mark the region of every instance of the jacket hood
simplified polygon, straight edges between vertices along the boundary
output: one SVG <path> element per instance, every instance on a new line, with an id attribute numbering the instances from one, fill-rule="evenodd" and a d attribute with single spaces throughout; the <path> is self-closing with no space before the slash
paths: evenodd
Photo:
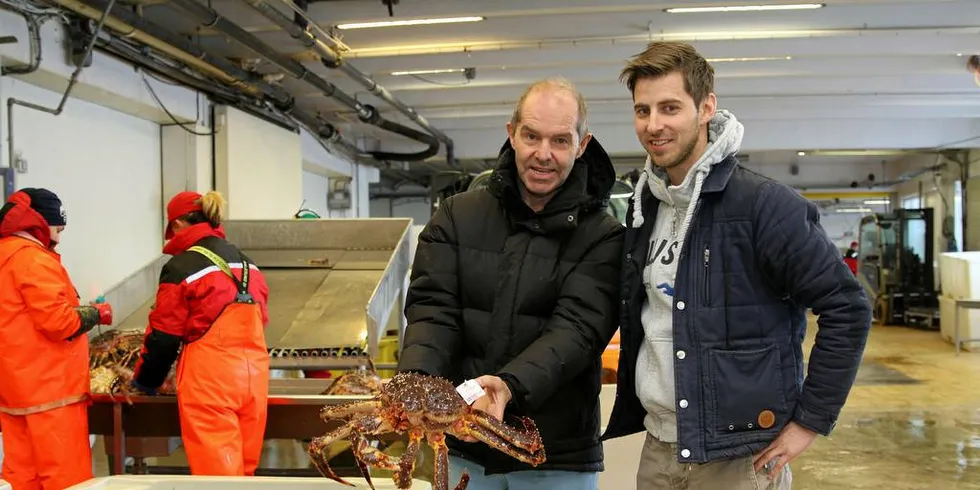
<path id="1" fill-rule="evenodd" d="M 559 191 L 544 210 L 572 207 L 579 207 L 590 211 L 607 205 L 611 191 L 616 179 L 615 170 L 610 158 L 594 134 L 582 155 L 575 162 L 571 172 Z M 489 191 L 500 199 L 512 193 L 520 198 L 518 183 L 519 177 L 516 168 L 516 155 L 508 137 L 504 142 L 498 153 L 498 161 L 490 180 Z"/>
<path id="2" fill-rule="evenodd" d="M 7 237 L 20 232 L 27 233 L 35 238 L 46 248 L 50 248 L 52 243 L 49 225 L 43 216 L 31 207 L 30 196 L 22 190 L 13 194 L 8 201 L 0 210 L 0 237 Z"/>

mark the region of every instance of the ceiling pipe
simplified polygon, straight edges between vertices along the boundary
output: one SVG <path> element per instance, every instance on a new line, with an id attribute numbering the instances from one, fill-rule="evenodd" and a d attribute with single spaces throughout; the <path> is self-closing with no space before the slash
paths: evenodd
<path id="1" fill-rule="evenodd" d="M 318 137 L 347 149 L 356 148 L 353 144 L 343 139 L 339 132 L 333 125 L 321 120 L 315 115 L 295 108 L 293 97 L 282 89 L 256 79 L 224 58 L 209 55 L 179 36 L 124 9 L 115 9 L 112 14 L 105 19 L 105 26 L 126 39 L 146 45 L 210 76 L 253 97 L 272 99 L 273 106 L 292 117 Z M 108 6 L 112 0 L 48 0 L 51 2 L 85 17 L 95 20 L 100 19 L 105 9 L 98 8 Z"/>
<path id="2" fill-rule="evenodd" d="M 132 11 L 118 8 L 106 22 L 106 27 L 129 39 L 139 42 L 179 60 L 216 78 L 224 83 L 242 90 L 250 95 L 267 97 L 281 110 L 293 105 L 293 97 L 283 89 L 262 82 L 224 58 L 209 55 L 200 48 L 178 35 L 142 18 Z M 56 4 L 96 21 L 108 5 L 108 0 L 49 0 Z"/>
<path id="3" fill-rule="evenodd" d="M 337 100 L 354 110 L 361 121 L 426 144 L 430 147 L 420 152 L 412 153 L 370 152 L 371 156 L 378 160 L 419 161 L 424 160 L 438 153 L 440 142 L 435 138 L 397 123 L 383 119 L 374 107 L 361 103 L 329 82 L 308 70 L 302 64 L 283 55 L 256 37 L 222 16 L 213 9 L 194 0 L 171 0 L 173 4 L 190 14 L 205 26 L 212 28 L 232 39 L 274 64 L 294 77 L 311 85 L 324 94 Z"/>
<path id="4" fill-rule="evenodd" d="M 446 156 L 447 162 L 451 167 L 458 168 L 454 153 L 454 142 L 446 134 L 432 126 L 425 118 L 396 98 L 383 87 L 379 85 L 367 75 L 349 64 L 344 63 L 338 54 L 329 46 L 281 12 L 273 7 L 263 0 L 246 0 L 244 1 L 308 48 L 314 49 L 321 57 L 321 61 L 324 66 L 342 71 L 365 87 L 369 92 L 391 105 L 446 145 Z M 305 18 L 306 14 L 296 8 L 291 1 L 286 2 Z"/>

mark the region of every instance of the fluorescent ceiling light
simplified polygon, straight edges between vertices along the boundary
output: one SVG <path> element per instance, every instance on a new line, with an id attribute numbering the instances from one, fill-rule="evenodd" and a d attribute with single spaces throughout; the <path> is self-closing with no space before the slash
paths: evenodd
<path id="1" fill-rule="evenodd" d="M 872 212 L 872 208 L 838 208 L 836 211 L 839 213 L 868 213 Z"/>
<path id="2" fill-rule="evenodd" d="M 867 200 L 863 201 L 864 206 L 865 205 L 886 205 L 890 203 L 890 199 L 878 199 L 876 200 Z"/>
<path id="3" fill-rule="evenodd" d="M 479 16 L 471 16 L 469 17 L 435 18 L 411 19 L 387 21 L 356 23 L 340 24 L 335 27 L 343 30 L 388 27 L 411 26 L 458 23 L 485 21 L 485 17 Z"/>
<path id="4" fill-rule="evenodd" d="M 692 7 L 670 8 L 663 10 L 668 13 L 695 13 L 718 12 L 737 12 L 760 11 L 799 10 L 819 9 L 825 6 L 824 4 L 814 3 L 808 4 L 793 4 L 771 5 L 743 5 L 720 7 Z"/>
<path id="5" fill-rule="evenodd" d="M 436 69 L 422 70 L 400 71 L 392 72 L 391 75 L 395 76 L 418 75 L 442 74 L 455 73 L 461 73 L 465 70 L 461 68 L 459 69 Z"/>
<path id="6" fill-rule="evenodd" d="M 764 61 L 791 60 L 793 58 L 790 56 L 786 56 L 782 57 L 744 57 L 722 58 L 710 58 L 706 60 L 711 63 L 726 62 L 741 62 Z"/>

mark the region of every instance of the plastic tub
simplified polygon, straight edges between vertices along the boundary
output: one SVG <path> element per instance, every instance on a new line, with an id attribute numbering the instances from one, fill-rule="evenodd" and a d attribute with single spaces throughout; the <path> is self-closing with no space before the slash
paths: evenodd
<path id="1" fill-rule="evenodd" d="M 217 477 L 174 475 L 124 475 L 96 478 L 68 488 L 71 490 L 189 490 L 193 489 L 208 490 L 243 490 L 258 489 L 315 490 L 362 488 L 370 488 L 362 477 L 345 479 L 356 486 L 348 487 L 329 479 L 323 478 L 283 477 Z M 371 478 L 377 490 L 396 488 L 391 478 Z M 413 479 L 412 490 L 431 490 L 431 483 Z M 0 490 L 10 490 L 10 486 L 0 486 Z"/>

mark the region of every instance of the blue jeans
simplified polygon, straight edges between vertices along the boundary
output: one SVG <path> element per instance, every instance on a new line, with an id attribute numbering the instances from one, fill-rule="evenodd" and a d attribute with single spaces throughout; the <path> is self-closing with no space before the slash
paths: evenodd
<path id="1" fill-rule="evenodd" d="M 566 490 L 598 490 L 598 473 L 546 470 L 533 470 L 491 475 L 485 475 L 483 467 L 476 463 L 458 457 L 450 456 L 450 476 L 449 489 L 454 488 L 461 476 L 463 468 L 470 474 L 470 480 L 467 490 L 532 490 L 546 488 Z"/>

